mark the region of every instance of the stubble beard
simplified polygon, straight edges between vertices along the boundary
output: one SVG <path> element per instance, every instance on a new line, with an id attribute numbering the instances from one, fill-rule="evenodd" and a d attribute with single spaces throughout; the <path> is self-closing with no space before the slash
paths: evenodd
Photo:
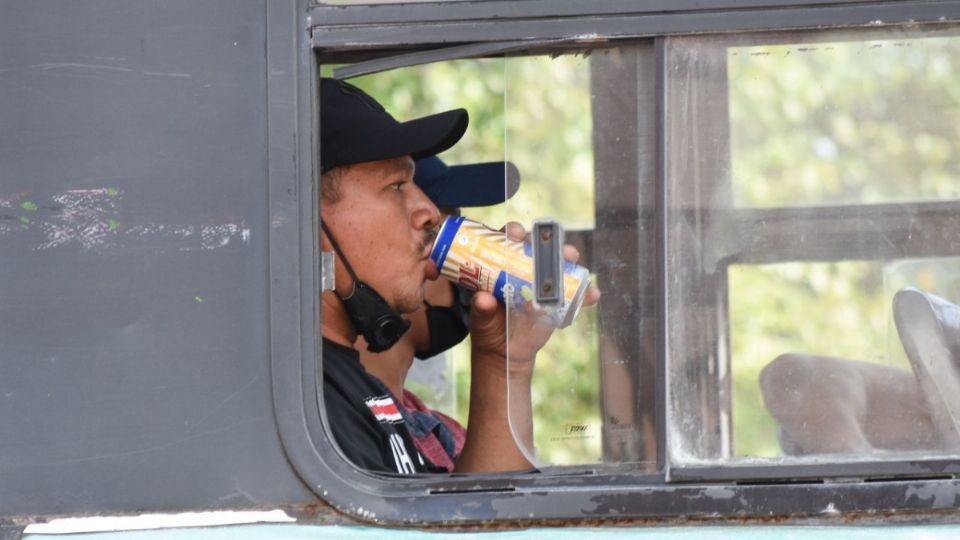
<path id="1" fill-rule="evenodd" d="M 396 311 L 402 314 L 411 313 L 421 308 L 425 299 L 425 292 L 424 288 L 426 279 L 423 275 L 423 270 L 421 265 L 425 262 L 421 258 L 423 253 L 427 248 L 432 246 L 438 232 L 436 228 L 432 228 L 424 231 L 423 237 L 414 250 L 414 260 L 417 261 L 415 272 L 411 272 L 410 277 L 419 274 L 419 279 L 418 286 L 414 289 L 412 284 L 408 287 L 399 287 L 395 290 L 396 306 Z M 409 277 L 407 276 L 400 276 L 403 278 Z"/>
<path id="2" fill-rule="evenodd" d="M 402 314 L 406 314 L 414 312 L 423 305 L 424 297 L 424 282 L 421 280 L 419 287 L 415 288 L 416 292 L 411 294 L 414 289 L 412 286 L 405 288 L 405 291 L 396 291 L 396 311 Z"/>

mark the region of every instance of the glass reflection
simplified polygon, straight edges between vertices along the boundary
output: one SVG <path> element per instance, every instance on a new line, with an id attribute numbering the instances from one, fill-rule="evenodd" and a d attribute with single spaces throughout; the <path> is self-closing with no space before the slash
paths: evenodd
<path id="1" fill-rule="evenodd" d="M 895 459 L 960 449 L 960 333 L 958 326 L 960 231 L 960 131 L 960 55 L 960 39 L 942 28 L 934 32 L 892 30 L 672 40 L 668 48 L 667 197 L 667 311 L 670 372 L 670 452 L 675 463 L 740 462 L 744 459 L 815 456 L 836 460 Z"/>

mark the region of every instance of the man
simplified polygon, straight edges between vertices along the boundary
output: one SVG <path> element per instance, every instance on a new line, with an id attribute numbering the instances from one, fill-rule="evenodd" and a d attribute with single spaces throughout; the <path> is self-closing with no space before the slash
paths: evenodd
<path id="1" fill-rule="evenodd" d="M 440 412 L 429 409 L 419 397 L 404 387 L 416 357 L 425 360 L 440 354 L 461 342 L 469 333 L 469 310 L 472 293 L 444 279 L 426 282 L 424 305 L 416 311 L 403 317 L 411 322 L 410 328 L 394 346 L 380 353 L 369 352 L 362 337 L 358 339 L 357 346 L 363 366 L 396 404 L 419 451 L 428 461 L 446 472 L 454 472 L 456 460 L 463 448 L 466 431 L 456 420 Z M 449 167 L 436 157 L 417 160 L 414 182 L 439 208 L 442 216 L 459 215 L 461 207 L 479 207 L 502 203 L 516 192 L 519 186 L 519 173 L 511 163 L 502 161 Z"/>
<path id="2" fill-rule="evenodd" d="M 442 217 L 437 208 L 413 182 L 414 159 L 435 155 L 455 144 L 467 129 L 467 112 L 455 110 L 403 123 L 397 122 L 374 100 L 352 85 L 328 79 L 321 79 L 321 185 L 322 249 L 337 251 L 336 289 L 322 294 L 324 395 L 328 422 L 339 446 L 356 465 L 372 470 L 405 474 L 438 470 L 418 452 L 395 402 L 375 385 L 363 369 L 354 346 L 358 333 L 363 334 L 372 351 L 386 350 L 399 340 L 409 324 L 397 314 L 415 312 L 423 303 L 423 284 L 439 275 L 428 255 Z M 542 325 L 535 314 L 519 314 L 511 321 L 510 364 L 507 371 L 506 311 L 490 293 L 475 293 L 470 307 L 471 359 L 471 391 L 467 437 L 455 465 L 457 472 L 526 470 L 532 467 L 522 448 L 531 448 L 530 383 L 536 354 L 553 330 Z M 522 226 L 508 226 L 507 234 L 518 241 L 524 237 Z M 593 289 L 584 303 L 595 303 L 599 294 Z M 516 426 L 523 446 L 515 441 L 510 423 Z"/>

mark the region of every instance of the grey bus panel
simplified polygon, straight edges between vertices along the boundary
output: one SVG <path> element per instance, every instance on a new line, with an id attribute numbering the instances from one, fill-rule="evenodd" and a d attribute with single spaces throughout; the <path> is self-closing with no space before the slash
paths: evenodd
<path id="1" fill-rule="evenodd" d="M 263 0 L 153 3 L 100 0 L 87 2 L 7 2 L 0 12 L 0 243 L 0 514 L 19 515 L 247 507 L 316 501 L 287 463 L 274 423 L 269 356 L 268 261 L 266 4 Z M 295 17 L 291 12 L 286 40 L 291 41 Z"/>

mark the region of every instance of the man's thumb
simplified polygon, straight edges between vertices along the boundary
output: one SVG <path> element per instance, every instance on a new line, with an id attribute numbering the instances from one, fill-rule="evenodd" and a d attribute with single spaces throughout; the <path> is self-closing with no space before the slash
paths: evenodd
<path id="1" fill-rule="evenodd" d="M 485 329 L 493 324 L 495 315 L 496 317 L 498 306 L 498 302 L 492 294 L 484 291 L 477 291 L 473 296 L 471 310 L 471 326 L 475 329 Z"/>

